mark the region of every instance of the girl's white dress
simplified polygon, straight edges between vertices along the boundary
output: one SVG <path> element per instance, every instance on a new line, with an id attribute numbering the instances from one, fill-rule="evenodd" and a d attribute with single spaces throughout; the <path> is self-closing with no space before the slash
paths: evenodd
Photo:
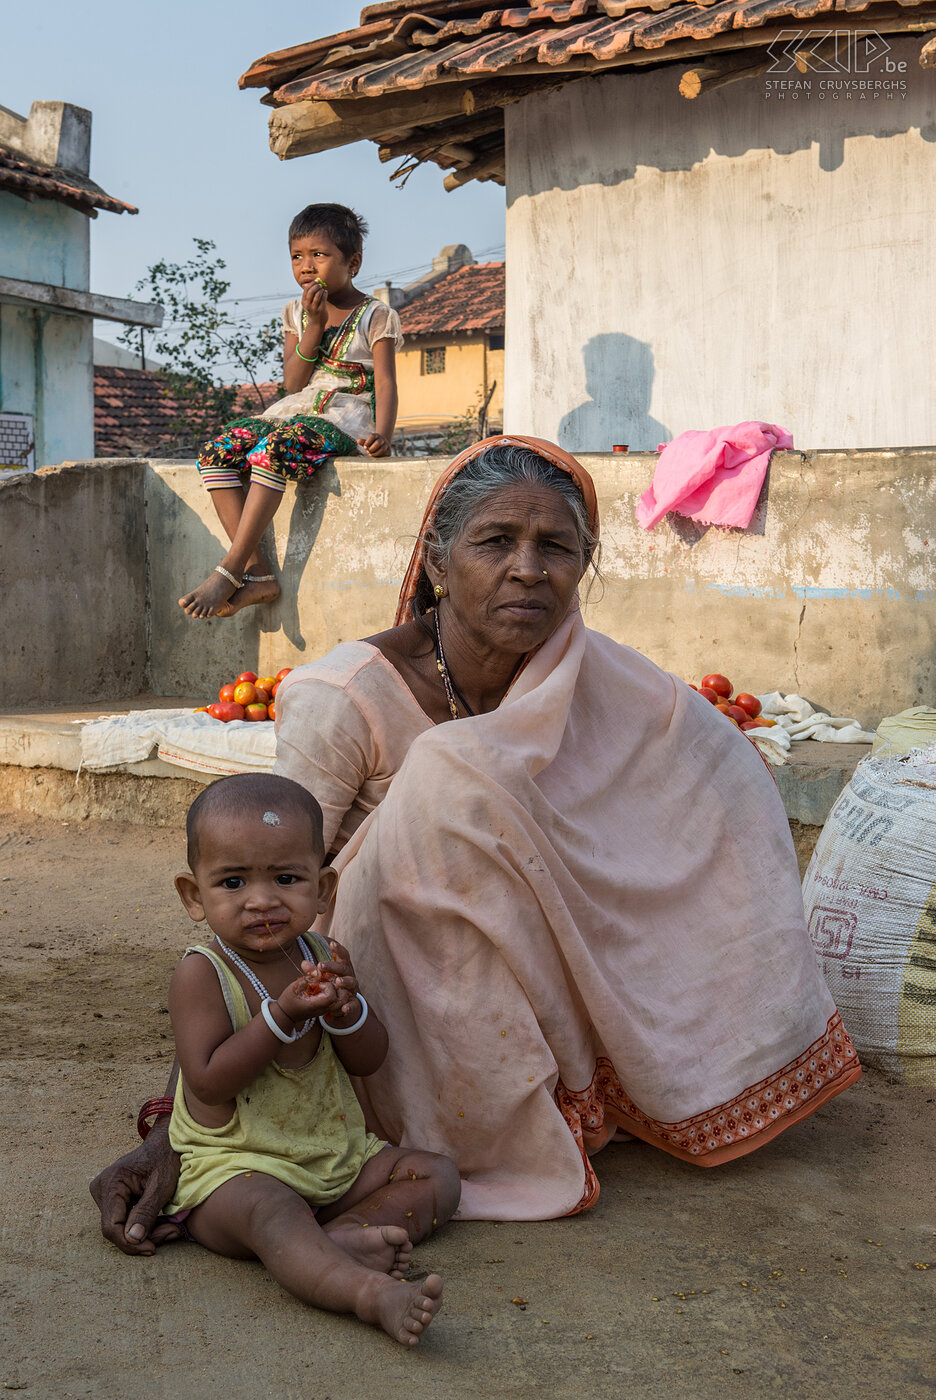
<path id="1" fill-rule="evenodd" d="M 264 419 L 282 421 L 298 417 L 324 416 L 354 440 L 376 431 L 373 368 L 373 346 L 380 340 L 391 339 L 399 351 L 404 342 L 398 313 L 379 300 L 372 298 L 352 309 L 340 326 L 327 328 L 322 344 L 323 354 L 317 362 L 309 383 L 300 391 L 278 400 L 261 415 Z M 295 298 L 284 307 L 282 318 L 283 331 L 300 337 L 302 333 L 302 315 L 301 298 Z"/>

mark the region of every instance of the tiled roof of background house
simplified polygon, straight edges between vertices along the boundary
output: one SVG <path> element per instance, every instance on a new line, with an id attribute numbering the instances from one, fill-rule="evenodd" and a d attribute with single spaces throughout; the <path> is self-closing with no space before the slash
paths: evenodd
<path id="1" fill-rule="evenodd" d="M 94 372 L 94 410 L 95 454 L 99 457 L 124 456 L 145 456 L 160 457 L 192 454 L 199 444 L 186 439 L 186 435 L 173 427 L 184 411 L 178 400 L 169 393 L 163 380 L 156 372 L 108 366 L 96 366 Z M 242 385 L 239 389 L 231 417 L 248 416 L 262 411 L 253 385 Z M 281 395 L 281 387 L 273 382 L 258 385 L 266 407 Z M 207 438 L 220 424 L 206 423 L 201 438 Z"/>
<path id="2" fill-rule="evenodd" d="M 936 30 L 932 0 L 783 0 L 533 0 L 528 4 L 496 5 L 477 0 L 394 0 L 364 8 L 360 27 L 272 53 L 256 61 L 240 80 L 241 87 L 268 87 L 263 101 L 276 109 L 270 120 L 271 146 L 281 158 L 317 152 L 366 138 L 379 143 L 381 160 L 402 162 L 390 178 L 401 178 L 426 159 L 454 171 L 443 183 L 450 190 L 474 178 L 504 183 L 503 107 L 531 92 L 544 91 L 584 76 L 677 62 L 686 67 L 711 54 L 702 83 L 679 91 L 689 99 L 724 83 L 763 72 L 774 62 L 765 49 L 795 24 L 806 46 L 813 31 L 817 46 L 831 30 L 893 33 Z"/>
<path id="3" fill-rule="evenodd" d="M 0 188 L 29 201 L 40 199 L 53 200 L 77 209 L 91 218 L 96 218 L 98 209 L 116 213 L 138 214 L 138 209 L 107 194 L 91 180 L 77 172 L 30 161 L 10 147 L 0 145 Z"/>
<path id="4" fill-rule="evenodd" d="M 466 265 L 444 277 L 401 309 L 400 316 L 404 335 L 409 336 L 476 331 L 502 331 L 505 324 L 505 262 Z"/>

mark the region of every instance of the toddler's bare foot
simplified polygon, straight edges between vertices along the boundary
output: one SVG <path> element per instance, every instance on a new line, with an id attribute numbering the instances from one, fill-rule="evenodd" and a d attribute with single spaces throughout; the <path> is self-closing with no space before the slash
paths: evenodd
<path id="1" fill-rule="evenodd" d="M 235 588 L 226 577 L 218 573 L 212 573 L 204 582 L 191 592 L 178 599 L 179 605 L 188 616 L 197 619 L 205 619 L 215 616 L 225 615 L 224 608 L 228 601 L 235 592 Z M 247 590 L 236 590 L 242 592 Z"/>
<path id="2" fill-rule="evenodd" d="M 407 1269 L 413 1245 L 405 1229 L 399 1226 L 366 1225 L 363 1221 L 349 1220 L 340 1220 L 324 1227 L 331 1240 L 357 1262 L 366 1267 L 389 1275 L 395 1279 L 401 1279 Z"/>
<path id="3" fill-rule="evenodd" d="M 216 610 L 216 616 L 221 617 L 232 616 L 244 608 L 253 605 L 259 605 L 273 602 L 279 597 L 280 588 L 275 579 L 263 582 L 249 582 L 245 584 L 231 596 L 227 602 Z"/>
<path id="4" fill-rule="evenodd" d="M 441 1308 L 443 1283 L 440 1276 L 432 1274 L 419 1283 L 407 1284 L 402 1282 L 390 1283 L 379 1291 L 376 1301 L 377 1322 L 390 1336 L 406 1346 L 415 1346 Z"/>

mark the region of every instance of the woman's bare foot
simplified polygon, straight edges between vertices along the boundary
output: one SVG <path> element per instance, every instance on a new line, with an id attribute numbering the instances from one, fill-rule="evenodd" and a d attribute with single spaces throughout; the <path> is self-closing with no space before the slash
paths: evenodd
<path id="1" fill-rule="evenodd" d="M 235 592 L 242 593 L 244 589 L 236 590 L 234 585 L 224 576 L 219 573 L 212 573 L 204 582 L 191 592 L 178 599 L 179 605 L 188 616 L 202 620 L 214 616 L 229 615 L 222 610 Z"/>
<path id="2" fill-rule="evenodd" d="M 380 1289 L 375 1300 L 377 1322 L 389 1336 L 407 1346 L 415 1346 L 442 1306 L 443 1281 L 439 1275 L 431 1274 L 423 1281 L 412 1284 L 388 1281 L 388 1285 Z"/>
<path id="3" fill-rule="evenodd" d="M 406 1230 L 399 1226 L 382 1226 L 347 1219 L 336 1221 L 323 1227 L 332 1241 L 357 1262 L 366 1267 L 389 1275 L 395 1279 L 401 1279 L 405 1273 L 409 1263 L 412 1245 Z"/>
<path id="4" fill-rule="evenodd" d="M 265 582 L 249 582 L 245 584 L 232 595 L 227 603 L 217 609 L 215 616 L 226 617 L 232 616 L 244 608 L 253 605 L 271 603 L 279 597 L 280 588 L 275 579 Z"/>

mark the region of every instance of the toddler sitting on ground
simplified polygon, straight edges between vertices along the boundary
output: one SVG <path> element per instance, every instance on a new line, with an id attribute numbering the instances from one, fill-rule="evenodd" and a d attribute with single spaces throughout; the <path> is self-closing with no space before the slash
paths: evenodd
<path id="1" fill-rule="evenodd" d="M 259 1258 L 283 1287 L 304 1301 L 332 1311 L 351 1312 L 405 1344 L 414 1346 L 441 1306 L 442 1280 L 434 1274 L 415 1284 L 403 1279 L 412 1246 L 453 1215 L 461 1193 L 457 1170 L 449 1158 L 389 1145 L 368 1132 L 348 1075 L 373 1074 L 387 1055 L 388 1033 L 361 993 L 346 949 L 306 932 L 333 892 L 335 872 L 324 864 L 321 809 L 305 788 L 285 778 L 247 773 L 213 783 L 194 801 L 187 818 L 189 872 L 177 876 L 176 887 L 192 920 L 206 920 L 215 937 L 210 945 L 189 948 L 172 976 L 169 1004 L 181 1070 L 170 1127 L 171 1144 L 181 1156 L 181 1175 L 167 1215 L 183 1223 L 189 1236 L 220 1255 Z"/>

